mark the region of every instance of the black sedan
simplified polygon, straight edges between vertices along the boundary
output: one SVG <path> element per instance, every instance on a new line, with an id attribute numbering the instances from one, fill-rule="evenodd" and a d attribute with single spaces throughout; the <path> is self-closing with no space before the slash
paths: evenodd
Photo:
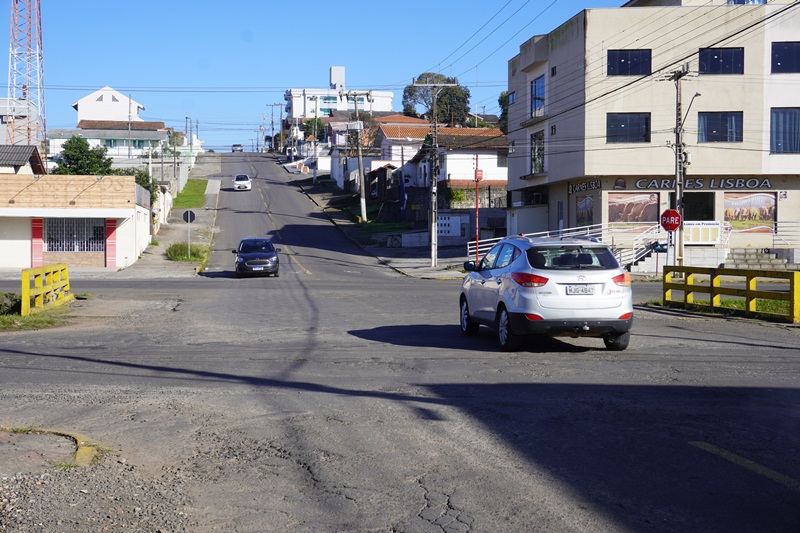
<path id="1" fill-rule="evenodd" d="M 263 238 L 248 238 L 241 240 L 237 249 L 232 250 L 232 253 L 236 254 L 234 265 L 235 272 L 237 277 L 241 277 L 245 275 L 254 275 L 279 276 L 279 259 L 276 253 L 280 252 L 280 248 L 275 248 L 273 244 L 269 239 Z"/>

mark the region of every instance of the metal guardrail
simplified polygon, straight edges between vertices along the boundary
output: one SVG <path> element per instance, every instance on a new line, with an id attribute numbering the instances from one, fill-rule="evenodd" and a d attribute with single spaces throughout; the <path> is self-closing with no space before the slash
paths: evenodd
<path id="1" fill-rule="evenodd" d="M 662 287 L 662 296 L 664 305 L 685 308 L 691 306 L 706 306 L 713 309 L 721 309 L 722 296 L 730 296 L 745 299 L 745 316 L 786 320 L 792 323 L 800 323 L 800 271 L 782 271 L 691 267 L 665 266 Z M 757 303 L 758 299 L 785 301 L 789 301 L 789 311 L 787 315 L 757 311 Z M 780 280 L 789 281 L 789 292 L 759 289 L 757 285 L 758 279 Z M 728 282 L 744 283 L 745 289 L 722 287 L 723 277 Z M 708 303 L 695 301 L 695 293 L 707 295 Z M 683 295 L 681 299 L 673 299 L 673 291 L 680 291 Z M 683 277 L 678 281 L 675 277 Z"/>
<path id="2" fill-rule="evenodd" d="M 623 222 L 604 225 L 600 224 L 557 230 L 523 234 L 524 236 L 537 238 L 592 237 L 606 244 L 611 248 L 620 264 L 627 266 L 639 260 L 649 253 L 651 242 L 659 240 L 659 233 L 665 233 L 659 224 L 640 224 Z M 501 238 L 479 240 L 477 248 L 477 254 L 482 255 L 491 249 Z M 467 258 L 476 257 L 476 241 L 468 241 L 467 246 Z"/>
<path id="3" fill-rule="evenodd" d="M 66 264 L 55 264 L 22 270 L 21 291 L 21 316 L 27 316 L 54 306 L 60 305 L 74 299 L 74 295 L 70 291 L 68 269 Z"/>

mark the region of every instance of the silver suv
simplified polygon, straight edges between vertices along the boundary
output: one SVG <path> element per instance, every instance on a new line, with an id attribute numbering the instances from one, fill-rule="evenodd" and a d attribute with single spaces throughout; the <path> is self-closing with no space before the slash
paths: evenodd
<path id="1" fill-rule="evenodd" d="M 500 240 L 476 265 L 472 260 L 463 264 L 468 273 L 462 283 L 460 299 L 460 326 L 464 335 L 476 335 L 481 324 L 496 329 L 500 346 L 507 351 L 519 350 L 526 335 L 539 334 L 563 337 L 601 337 L 609 350 L 625 350 L 629 344 L 633 315 L 631 281 L 630 274 L 621 268 L 608 246 L 592 239 L 536 239 L 520 235 Z"/>

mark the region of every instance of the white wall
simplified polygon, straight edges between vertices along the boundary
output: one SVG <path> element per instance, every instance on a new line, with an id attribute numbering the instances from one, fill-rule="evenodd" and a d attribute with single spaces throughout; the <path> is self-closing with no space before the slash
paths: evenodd
<path id="1" fill-rule="evenodd" d="M 0 268 L 16 268 L 20 269 L 30 268 L 32 258 L 31 249 L 31 219 L 28 217 L 0 217 L 0 240 L 3 250 L 0 254 Z"/>
<path id="2" fill-rule="evenodd" d="M 139 116 L 139 110 L 144 108 L 141 105 L 119 92 L 109 87 L 105 87 L 78 100 L 78 122 L 86 120 L 126 121 L 130 119 L 132 121 L 144 121 Z"/>

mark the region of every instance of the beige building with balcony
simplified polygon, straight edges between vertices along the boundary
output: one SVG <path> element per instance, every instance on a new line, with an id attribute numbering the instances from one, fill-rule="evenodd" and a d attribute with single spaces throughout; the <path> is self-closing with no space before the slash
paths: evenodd
<path id="1" fill-rule="evenodd" d="M 508 63 L 509 125 L 508 234 L 518 234 L 596 225 L 604 228 L 640 225 L 658 232 L 659 214 L 668 208 L 682 209 L 686 264 L 717 266 L 730 248 L 800 248 L 800 67 L 800 4 L 787 0 L 774 0 L 770 4 L 719 0 L 631 0 L 620 8 L 583 10 L 548 34 L 532 37 Z M 667 234 L 662 231 L 653 238 L 666 242 Z"/>

